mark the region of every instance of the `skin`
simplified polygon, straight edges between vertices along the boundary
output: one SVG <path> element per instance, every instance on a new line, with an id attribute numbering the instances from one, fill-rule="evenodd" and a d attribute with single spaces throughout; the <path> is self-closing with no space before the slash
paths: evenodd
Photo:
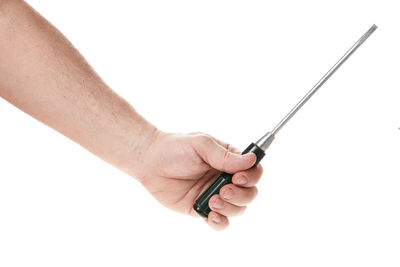
<path id="1" fill-rule="evenodd" d="M 234 173 L 233 183 L 222 188 L 220 194 L 212 197 L 209 203 L 212 210 L 205 221 L 214 229 L 221 230 L 229 225 L 228 217 L 240 215 L 257 194 L 256 184 L 261 177 L 262 169 L 260 165 L 255 168 L 251 168 L 257 157 L 253 154 L 241 155 L 239 151 L 230 145 L 203 133 L 180 134 L 168 133 L 161 131 L 140 116 L 130 105 L 107 86 L 66 38 L 55 28 L 22 0 L 0 0 L 0 96 L 23 111 L 71 139 L 102 159 L 139 180 L 143 185 L 161 204 L 175 211 L 199 217 L 192 207 L 195 200 L 221 171 Z"/>

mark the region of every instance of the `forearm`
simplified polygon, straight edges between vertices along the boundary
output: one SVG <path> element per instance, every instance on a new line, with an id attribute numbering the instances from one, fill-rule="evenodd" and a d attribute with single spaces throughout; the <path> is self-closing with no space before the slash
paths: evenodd
<path id="1" fill-rule="evenodd" d="M 140 155 L 145 152 L 157 130 L 139 115 L 134 110 L 129 104 L 110 89 L 91 68 L 75 48 L 66 40 L 64 36 L 25 3 L 19 0 L 5 1 L 0 1 L 0 96 L 27 113 L 73 140 L 101 158 L 134 176 L 140 177 Z"/>

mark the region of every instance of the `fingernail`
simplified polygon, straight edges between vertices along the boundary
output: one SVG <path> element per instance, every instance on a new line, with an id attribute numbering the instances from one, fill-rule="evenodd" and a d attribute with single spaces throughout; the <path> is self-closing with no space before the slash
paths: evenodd
<path id="1" fill-rule="evenodd" d="M 243 185 L 247 183 L 248 181 L 247 177 L 243 176 L 241 176 L 237 179 L 236 184 Z"/>
<path id="2" fill-rule="evenodd" d="M 242 157 L 246 158 L 253 157 L 252 154 L 253 153 L 245 153 L 247 154 L 243 154 Z"/>
<path id="3" fill-rule="evenodd" d="M 213 208 L 218 209 L 222 209 L 223 205 L 223 204 L 222 200 L 218 199 L 214 202 L 213 207 Z"/>
<path id="4" fill-rule="evenodd" d="M 221 218 L 220 220 L 219 216 L 214 216 L 212 219 L 213 222 L 217 224 L 221 222 Z"/>
<path id="5" fill-rule="evenodd" d="M 244 154 L 243 157 L 248 158 L 253 158 L 251 159 L 255 158 L 255 157 L 254 153 L 246 153 L 248 154 Z"/>
<path id="6" fill-rule="evenodd" d="M 223 192 L 222 197 L 227 200 L 231 200 L 233 198 L 234 194 L 233 190 L 229 188 L 227 189 Z"/>

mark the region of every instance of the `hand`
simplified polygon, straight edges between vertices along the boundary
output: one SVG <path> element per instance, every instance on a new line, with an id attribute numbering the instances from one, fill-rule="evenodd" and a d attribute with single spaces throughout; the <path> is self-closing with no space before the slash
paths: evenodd
<path id="1" fill-rule="evenodd" d="M 233 184 L 226 185 L 222 187 L 219 195 L 214 195 L 209 202 L 211 211 L 206 221 L 213 229 L 222 230 L 229 225 L 228 217 L 239 215 L 243 213 L 247 205 L 256 197 L 257 191 L 255 185 L 261 177 L 262 169 L 260 165 L 251 169 L 257 158 L 253 153 L 242 155 L 239 150 L 208 135 L 200 133 L 190 134 L 170 134 L 158 132 L 153 143 L 144 155 L 142 175 L 139 179 L 148 191 L 163 205 L 173 210 L 194 216 L 200 217 L 192 208 L 194 202 L 206 187 L 222 172 L 234 173 L 232 180 Z"/>
<path id="2" fill-rule="evenodd" d="M 1 10 L 0 19 L 0 36 L 4 36 L 5 40 L 13 40 L 0 42 L 0 96 L 27 113 L 63 134 L 114 166 L 139 179 L 150 192 L 163 204 L 171 209 L 192 215 L 197 215 L 191 207 L 199 195 L 214 179 L 220 171 L 234 173 L 233 184 L 227 185 L 221 189 L 221 196 L 217 195 L 209 199 L 213 210 L 209 215 L 208 223 L 215 229 L 225 228 L 228 224 L 227 217 L 241 214 L 246 206 L 255 196 L 257 191 L 254 186 L 261 175 L 261 166 L 248 170 L 254 163 L 256 158 L 254 154 L 241 156 L 239 151 L 205 134 L 168 134 L 160 132 L 143 118 L 123 99 L 112 91 L 100 78 L 67 39 L 36 12 L 24 1 L 0 1 Z M 241 178 L 246 178 L 247 182 L 240 184 Z M 228 198 L 230 192 L 232 197 Z"/>

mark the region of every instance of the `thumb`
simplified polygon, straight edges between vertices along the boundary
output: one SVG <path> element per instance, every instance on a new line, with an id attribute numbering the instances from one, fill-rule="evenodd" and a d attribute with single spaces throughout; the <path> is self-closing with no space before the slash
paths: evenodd
<path id="1" fill-rule="evenodd" d="M 195 143 L 196 150 L 200 157 L 212 167 L 218 170 L 232 174 L 242 170 L 245 170 L 250 168 L 255 164 L 256 160 L 256 156 L 254 153 L 250 153 L 243 155 L 233 152 L 219 144 L 209 136 L 202 136 Z"/>

